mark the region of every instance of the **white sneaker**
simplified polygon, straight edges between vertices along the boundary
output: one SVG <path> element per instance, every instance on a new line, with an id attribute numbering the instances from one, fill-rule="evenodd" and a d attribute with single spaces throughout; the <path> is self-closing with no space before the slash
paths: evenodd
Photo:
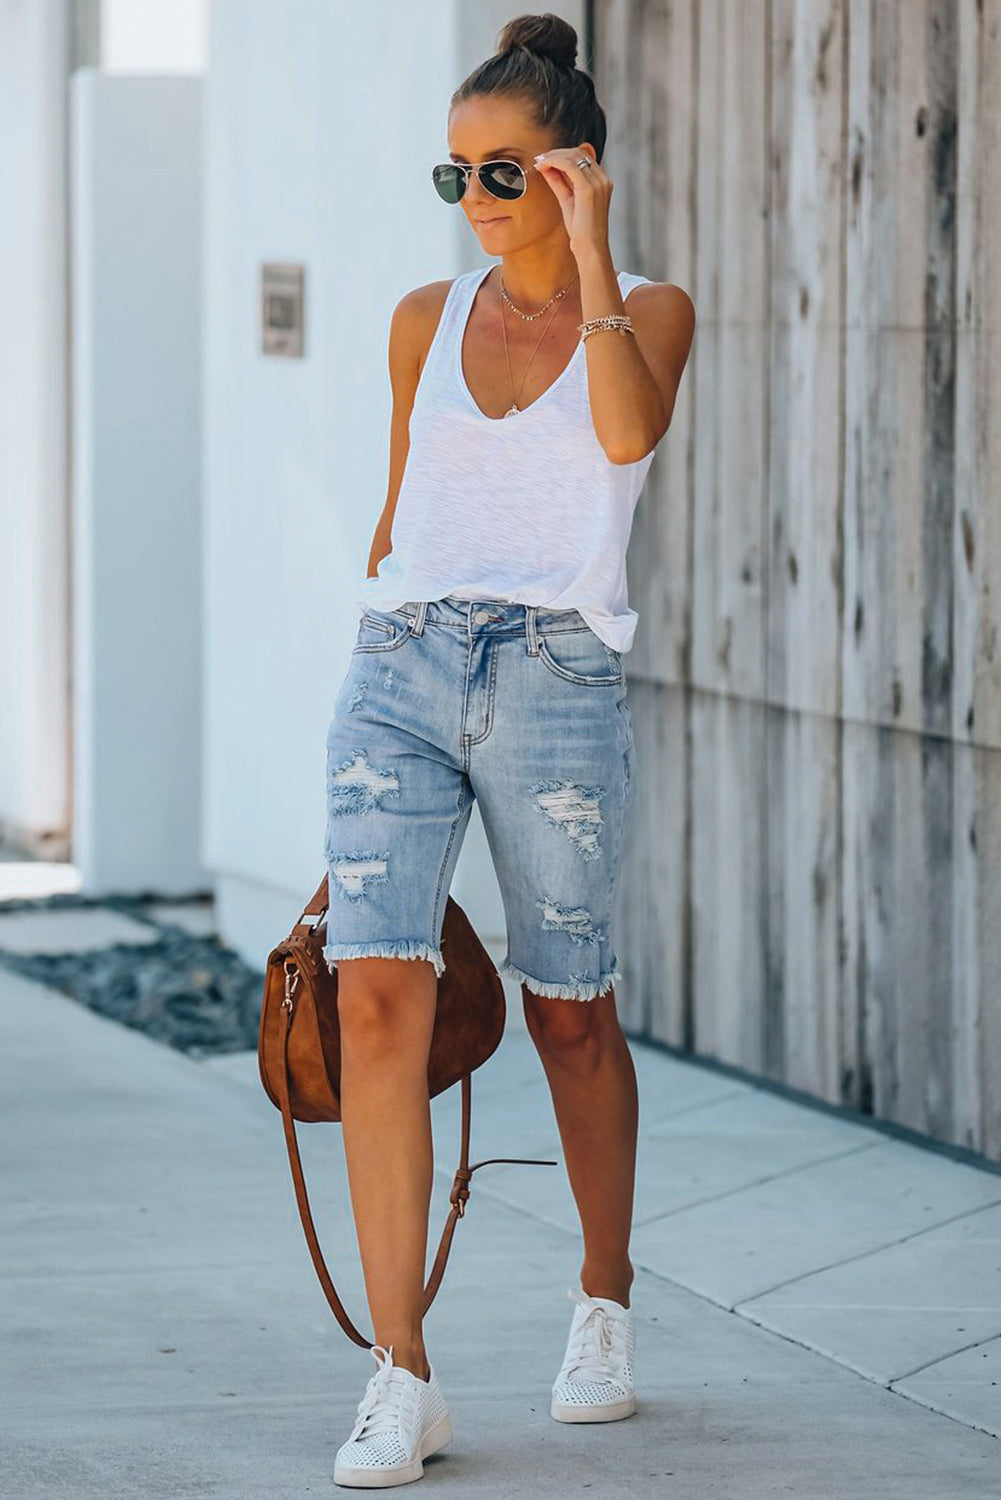
<path id="1" fill-rule="evenodd" d="M 557 1420 L 567 1422 L 611 1421 L 627 1417 L 636 1410 L 637 1404 L 633 1382 L 633 1362 L 635 1351 L 635 1328 L 632 1310 L 609 1298 L 589 1297 L 580 1286 L 568 1289 L 568 1296 L 576 1302 L 564 1360 L 552 1388 L 551 1415 Z"/>
<path id="2" fill-rule="evenodd" d="M 393 1363 L 393 1346 L 370 1346 L 378 1367 L 370 1378 L 349 1437 L 336 1452 L 334 1482 L 345 1486 L 380 1487 L 402 1484 L 424 1477 L 423 1459 L 446 1446 L 454 1434 L 450 1418 L 433 1366 L 426 1382 L 408 1370 Z"/>

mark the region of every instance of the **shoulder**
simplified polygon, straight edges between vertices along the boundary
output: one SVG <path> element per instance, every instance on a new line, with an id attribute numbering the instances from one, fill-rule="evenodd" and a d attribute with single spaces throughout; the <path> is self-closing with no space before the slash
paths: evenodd
<path id="1" fill-rule="evenodd" d="M 393 323 L 402 330 L 418 334 L 429 327 L 433 333 L 451 288 L 456 281 L 461 280 L 461 276 L 431 282 L 412 289 L 403 295 L 397 303 L 393 315 Z"/>
<path id="2" fill-rule="evenodd" d="M 422 285 L 405 293 L 396 304 L 392 316 L 390 338 L 392 349 L 403 358 L 415 359 L 418 366 L 422 365 L 435 333 L 450 289 L 457 278 L 447 278 Z"/>
<path id="3" fill-rule="evenodd" d="M 636 284 L 628 298 L 627 305 L 637 339 L 645 355 L 661 367 L 665 376 L 670 375 L 677 381 L 687 360 L 693 341 L 696 320 L 694 305 L 688 294 L 678 284 L 650 282 Z"/>
<path id="4" fill-rule="evenodd" d="M 695 309 L 692 300 L 686 291 L 677 284 L 649 281 L 635 284 L 631 289 L 630 304 L 631 315 L 635 310 L 650 327 L 683 334 L 687 331 L 690 337 L 695 325 Z"/>

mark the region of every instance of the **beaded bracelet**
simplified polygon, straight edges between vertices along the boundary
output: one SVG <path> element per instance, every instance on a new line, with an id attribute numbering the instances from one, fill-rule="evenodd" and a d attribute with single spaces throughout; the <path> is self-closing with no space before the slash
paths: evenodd
<path id="1" fill-rule="evenodd" d="M 592 332 L 618 328 L 621 334 L 634 331 L 632 325 L 631 318 L 625 315 L 606 315 L 585 321 L 577 327 L 582 335 L 582 339 L 586 340 Z"/>

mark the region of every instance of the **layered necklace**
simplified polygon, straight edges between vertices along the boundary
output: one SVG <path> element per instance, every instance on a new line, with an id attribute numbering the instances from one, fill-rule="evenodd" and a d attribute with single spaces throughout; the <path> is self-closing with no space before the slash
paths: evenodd
<path id="1" fill-rule="evenodd" d="M 526 313 L 516 306 L 504 287 L 502 276 L 500 282 L 500 297 L 525 321 L 533 321 L 542 315 L 553 303 L 557 305 L 546 324 L 529 360 L 516 395 L 513 379 L 503 306 L 501 308 L 501 323 L 512 394 L 512 405 L 503 415 L 507 417 L 513 416 L 523 409 L 517 405 L 517 396 L 521 394 L 529 369 L 538 349 L 558 311 L 558 303 L 567 294 L 579 277 L 579 271 L 567 285 L 556 293 L 539 309 L 533 313 Z"/>

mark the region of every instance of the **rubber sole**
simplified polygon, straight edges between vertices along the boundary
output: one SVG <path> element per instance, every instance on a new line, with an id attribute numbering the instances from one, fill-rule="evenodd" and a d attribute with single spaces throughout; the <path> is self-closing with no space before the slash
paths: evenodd
<path id="1" fill-rule="evenodd" d="M 383 1467 L 361 1467 L 346 1465 L 335 1462 L 333 1481 L 344 1486 L 373 1488 L 394 1486 L 420 1479 L 424 1473 L 423 1460 L 444 1448 L 453 1438 L 453 1429 L 450 1417 L 447 1413 L 424 1432 L 415 1457 L 408 1464 Z"/>
<path id="2" fill-rule="evenodd" d="M 558 1403 L 554 1398 L 551 1402 L 551 1416 L 556 1420 L 564 1422 L 601 1422 L 619 1420 L 631 1415 L 637 1410 L 637 1401 L 635 1395 L 618 1401 L 599 1405 L 583 1405 Z"/>

